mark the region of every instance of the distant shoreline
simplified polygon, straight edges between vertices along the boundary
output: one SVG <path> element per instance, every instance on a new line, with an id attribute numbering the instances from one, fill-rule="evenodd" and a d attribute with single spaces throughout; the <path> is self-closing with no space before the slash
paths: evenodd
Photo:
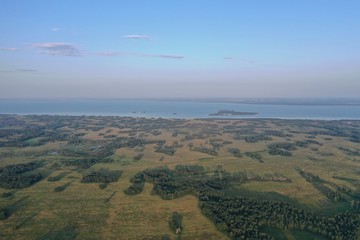
<path id="1" fill-rule="evenodd" d="M 230 110 L 219 110 L 218 112 L 209 114 L 209 116 L 241 116 L 256 115 L 260 113 L 255 112 L 241 112 Z"/>
<path id="2" fill-rule="evenodd" d="M 328 99 L 320 99 L 314 98 L 310 99 L 300 98 L 258 98 L 241 98 L 237 99 L 217 98 L 208 98 L 210 99 L 204 98 L 203 99 L 197 98 L 182 98 L 176 99 L 178 98 L 170 99 L 152 99 L 141 99 L 144 101 L 149 101 L 172 102 L 187 102 L 210 103 L 222 103 L 243 104 L 266 105 L 278 105 L 311 106 L 360 106 L 360 98 L 350 98 Z"/>
<path id="3" fill-rule="evenodd" d="M 135 116 L 119 115 L 85 114 L 78 114 L 48 113 L 49 114 L 41 113 L 28 114 L 26 113 L 0 113 L 0 116 L 38 116 L 61 117 L 76 117 L 80 118 L 93 117 L 97 118 L 100 117 L 108 118 L 106 117 L 113 118 L 140 119 L 157 119 L 180 120 L 191 120 L 214 121 L 240 121 L 238 120 L 255 121 L 259 120 L 261 121 L 266 120 L 270 120 L 270 121 L 274 120 L 279 121 L 283 120 L 286 121 L 304 121 L 313 122 L 322 121 L 326 122 L 333 121 L 340 121 L 359 122 L 360 119 L 356 118 L 301 118 L 293 117 L 295 118 L 289 117 L 245 117 L 247 116 L 241 117 L 242 116 L 236 117 L 230 117 L 230 118 L 218 116 L 212 117 L 163 117 L 155 116 L 157 117 L 149 116 Z"/>
<path id="4" fill-rule="evenodd" d="M 267 118 L 290 119 L 316 119 L 320 120 L 355 119 L 360 119 L 360 106 L 353 105 L 339 106 L 326 105 L 322 106 L 312 105 L 304 105 L 306 106 L 284 104 L 280 105 L 272 104 L 257 104 L 214 102 L 216 100 L 203 100 L 189 99 L 180 101 L 175 99 L 171 101 L 163 99 L 159 100 L 152 99 L 142 100 L 138 99 L 134 100 L 125 99 L 121 100 L 107 100 L 103 99 L 99 100 L 94 99 L 92 100 L 57 100 L 14 100 L 0 101 L 0 113 L 4 114 L 39 115 L 75 115 L 79 116 L 83 115 L 92 116 L 123 116 L 134 117 L 157 118 L 195 119 L 200 118 L 222 118 L 226 119 L 243 118 Z"/>

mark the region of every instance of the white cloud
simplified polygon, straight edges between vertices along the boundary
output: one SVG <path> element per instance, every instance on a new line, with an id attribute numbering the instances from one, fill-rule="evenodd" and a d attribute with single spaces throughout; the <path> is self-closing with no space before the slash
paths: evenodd
<path id="1" fill-rule="evenodd" d="M 172 55 L 156 54 L 144 54 L 140 56 L 147 57 L 152 57 L 163 58 L 178 59 L 182 59 L 185 57 L 183 56 L 176 55 Z"/>
<path id="2" fill-rule="evenodd" d="M 227 56 L 228 57 L 223 57 L 223 60 L 228 61 L 236 62 L 251 63 L 256 63 L 256 61 L 248 59 L 243 58 L 239 58 Z"/>
<path id="3" fill-rule="evenodd" d="M 52 42 L 48 43 L 37 43 L 30 45 L 36 48 L 40 49 L 42 54 L 52 55 L 69 56 L 73 57 L 82 55 L 79 49 L 74 45 L 66 43 L 56 42 Z"/>
<path id="4" fill-rule="evenodd" d="M 3 51 L 18 51 L 18 48 L 11 48 L 5 47 L 1 47 L 0 50 Z"/>
<path id="5" fill-rule="evenodd" d="M 232 57 L 225 57 L 222 59 L 227 60 L 236 60 L 236 58 Z"/>
<path id="6" fill-rule="evenodd" d="M 18 72 L 37 72 L 37 70 L 33 69 L 21 68 L 16 70 Z"/>
<path id="7" fill-rule="evenodd" d="M 177 55 L 159 54 L 150 54 L 138 53 L 130 52 L 112 51 L 106 51 L 102 52 L 98 52 L 97 55 L 103 56 L 107 56 L 111 57 L 116 56 L 128 56 L 147 57 L 164 58 L 171 59 L 182 59 L 185 57 L 183 56 Z"/>
<path id="8" fill-rule="evenodd" d="M 105 51 L 101 52 L 95 53 L 100 56 L 110 56 L 108 57 L 117 56 L 132 55 L 134 54 L 126 52 L 114 51 Z"/>
<path id="9" fill-rule="evenodd" d="M 0 70 L 0 73 L 27 73 L 36 72 L 38 71 L 34 69 L 20 68 L 19 69 L 11 70 Z"/>
<path id="10" fill-rule="evenodd" d="M 122 37 L 129 39 L 139 39 L 146 40 L 150 41 L 152 38 L 150 36 L 144 35 L 125 35 Z"/>

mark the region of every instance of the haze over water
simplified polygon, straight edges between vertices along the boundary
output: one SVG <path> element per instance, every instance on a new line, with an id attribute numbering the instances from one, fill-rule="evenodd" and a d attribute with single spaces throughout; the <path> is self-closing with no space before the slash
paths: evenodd
<path id="1" fill-rule="evenodd" d="M 175 118 L 270 118 L 297 119 L 325 119 L 329 120 L 340 119 L 360 119 L 360 106 L 340 106 L 288 105 L 260 104 L 219 103 L 213 102 L 170 101 L 121 100 L 0 100 L 0 114 L 34 114 L 57 115 L 91 115 L 114 116 L 148 117 Z M 239 112 L 254 112 L 258 115 L 231 116 L 208 116 L 220 110 L 231 110 Z"/>

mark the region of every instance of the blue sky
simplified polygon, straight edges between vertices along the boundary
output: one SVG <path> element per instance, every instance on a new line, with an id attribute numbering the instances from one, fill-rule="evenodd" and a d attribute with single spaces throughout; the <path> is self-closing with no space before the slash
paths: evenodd
<path id="1" fill-rule="evenodd" d="M 270 0 L 193 1 L 188 0 L 178 1 L 91 1 L 79 0 L 45 1 L 1 0 L 0 5 L 0 98 L 57 98 L 92 97 L 96 98 L 167 97 L 360 97 L 360 1 L 313 0 Z"/>

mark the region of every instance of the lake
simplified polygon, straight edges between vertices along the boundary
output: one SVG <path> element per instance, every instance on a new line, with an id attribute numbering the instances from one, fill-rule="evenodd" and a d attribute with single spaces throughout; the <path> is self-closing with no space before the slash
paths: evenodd
<path id="1" fill-rule="evenodd" d="M 147 117 L 178 118 L 270 118 L 295 119 L 324 119 L 328 120 L 345 119 L 360 119 L 360 106 L 340 106 L 286 105 L 254 104 L 224 103 L 203 102 L 167 101 L 129 100 L 0 100 L 0 114 L 20 114 L 24 115 L 31 114 L 58 115 L 92 115 L 115 116 Z M 225 116 L 208 116 L 220 110 L 232 110 L 238 112 L 254 112 L 258 113 L 257 115 Z"/>

